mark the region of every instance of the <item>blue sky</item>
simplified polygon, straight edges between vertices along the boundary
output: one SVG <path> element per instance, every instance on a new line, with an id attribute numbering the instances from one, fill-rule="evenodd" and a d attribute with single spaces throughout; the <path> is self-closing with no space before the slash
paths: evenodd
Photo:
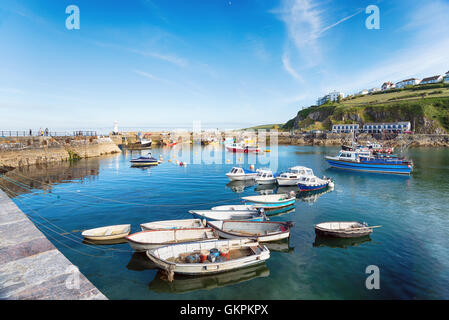
<path id="1" fill-rule="evenodd" d="M 270 123 L 282 123 L 295 116 L 299 109 L 314 104 L 317 98 L 333 90 L 353 93 L 366 88 L 378 87 L 385 81 L 397 81 L 410 77 L 421 77 L 443 74 L 449 70 L 449 2 L 440 0 L 419 1 L 409 0 L 332 1 L 292 0 L 279 1 L 263 0 L 174 0 L 108 1 L 80 0 L 62 1 L 58 0 L 16 1 L 3 0 L 0 4 L 0 129 L 50 128 L 54 129 L 111 127 L 116 119 L 121 127 L 172 127 L 191 126 L 193 121 L 201 121 L 204 127 L 231 128 Z M 65 8 L 73 3 L 80 8 L 80 30 L 67 30 Z M 380 30 L 367 30 L 365 8 L 372 3 L 380 8 Z"/>

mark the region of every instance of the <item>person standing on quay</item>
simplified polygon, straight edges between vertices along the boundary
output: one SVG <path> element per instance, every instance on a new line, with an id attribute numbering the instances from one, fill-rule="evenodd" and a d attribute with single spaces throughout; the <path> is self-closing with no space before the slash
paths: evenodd
<path id="1" fill-rule="evenodd" d="M 47 127 L 45 130 L 45 136 L 48 136 L 49 131 Z"/>

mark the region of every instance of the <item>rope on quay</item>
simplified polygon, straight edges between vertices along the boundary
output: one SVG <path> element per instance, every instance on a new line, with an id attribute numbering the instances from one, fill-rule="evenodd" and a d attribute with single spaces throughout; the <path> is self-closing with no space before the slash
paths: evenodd
<path id="1" fill-rule="evenodd" d="M 235 199 L 230 199 L 222 200 L 211 202 L 196 203 L 180 204 L 151 204 L 139 203 L 123 201 L 112 199 L 104 198 L 86 194 L 79 192 L 67 190 L 65 191 L 67 192 L 99 200 L 123 204 L 140 206 L 149 207 L 184 207 L 194 205 L 198 205 L 198 206 L 215 204 L 222 203 L 234 200 Z M 13 173 L 23 178 L 31 180 L 47 185 L 51 186 L 51 184 L 42 182 L 19 174 L 17 173 Z M 238 200 L 241 201 L 241 199 L 239 196 Z"/>
<path id="2" fill-rule="evenodd" d="M 53 223 L 38 213 L 25 203 L 17 197 L 15 198 L 29 210 L 39 217 L 44 220 L 49 224 L 60 230 L 64 233 L 68 233 L 70 235 L 74 237 L 74 239 L 68 236 L 58 232 L 48 226 L 47 226 L 42 223 L 37 221 L 37 219 L 29 214 L 27 214 L 28 218 L 35 223 L 36 227 L 42 227 L 66 239 L 71 241 L 85 246 L 91 248 L 105 252 L 107 251 L 126 252 L 135 252 L 132 250 L 125 250 L 113 248 L 103 248 L 95 246 L 95 243 L 84 240 L 73 235 L 69 232 L 58 226 Z M 79 250 L 74 249 L 59 241 L 53 237 L 48 234 L 47 235 L 51 238 L 69 248 L 73 250 L 86 255 L 93 256 L 93 255 L 86 254 L 78 251 Z M 2 188 L 6 189 L 13 194 L 17 194 L 12 191 L 1 183 Z M 100 256 L 94 256 L 97 257 L 102 257 Z M 83 243 L 85 242 L 90 244 Z"/>

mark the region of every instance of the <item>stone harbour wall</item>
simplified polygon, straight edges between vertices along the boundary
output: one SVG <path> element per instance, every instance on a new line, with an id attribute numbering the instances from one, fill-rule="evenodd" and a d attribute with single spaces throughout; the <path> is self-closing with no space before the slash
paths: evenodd
<path id="1" fill-rule="evenodd" d="M 17 137 L 13 138 L 0 138 L 0 168 L 13 168 L 39 164 L 45 164 L 57 161 L 65 161 L 83 158 L 95 157 L 108 154 L 121 152 L 117 145 L 109 138 L 90 137 L 63 137 L 59 138 L 49 137 Z"/>

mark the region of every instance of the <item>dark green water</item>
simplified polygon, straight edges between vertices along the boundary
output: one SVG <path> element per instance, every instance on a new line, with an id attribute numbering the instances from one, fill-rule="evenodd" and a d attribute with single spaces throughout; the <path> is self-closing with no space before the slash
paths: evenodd
<path id="1" fill-rule="evenodd" d="M 309 198 L 297 198 L 295 211 L 271 218 L 279 221 L 292 220 L 295 224 L 289 242 L 271 245 L 271 258 L 264 265 L 218 275 L 203 277 L 176 277 L 172 284 L 160 279 L 160 275 L 144 256 L 133 253 L 127 243 L 111 245 L 91 246 L 82 243 L 79 230 L 107 225 L 131 223 L 133 232 L 140 231 L 139 224 L 156 220 L 189 218 L 188 209 L 208 209 L 214 205 L 240 203 L 240 197 L 265 192 L 280 192 L 289 191 L 230 184 L 225 174 L 234 165 L 230 163 L 218 164 L 193 164 L 183 167 L 167 161 L 150 169 L 130 168 L 131 153 L 97 159 L 82 160 L 75 163 L 33 168 L 10 172 L 1 180 L 4 190 L 15 196 L 14 200 L 19 207 L 32 218 L 55 245 L 110 299 L 449 299 L 449 149 L 408 149 L 407 156 L 415 162 L 415 169 L 411 177 L 377 174 L 344 172 L 329 168 L 323 157 L 337 152 L 338 148 L 279 146 L 278 169 L 283 170 L 294 165 L 310 166 L 318 176 L 332 176 L 335 180 L 335 189 Z M 313 224 L 333 220 L 354 220 L 367 222 L 371 225 L 381 225 L 368 239 L 327 241 L 315 237 Z M 367 290 L 365 268 L 370 265 L 377 265 L 380 271 L 380 290 Z M 153 155 L 163 154 L 165 159 L 171 158 L 170 149 L 153 149 Z M 211 154 L 210 148 L 197 151 Z M 238 155 L 245 162 L 248 156 Z"/>

